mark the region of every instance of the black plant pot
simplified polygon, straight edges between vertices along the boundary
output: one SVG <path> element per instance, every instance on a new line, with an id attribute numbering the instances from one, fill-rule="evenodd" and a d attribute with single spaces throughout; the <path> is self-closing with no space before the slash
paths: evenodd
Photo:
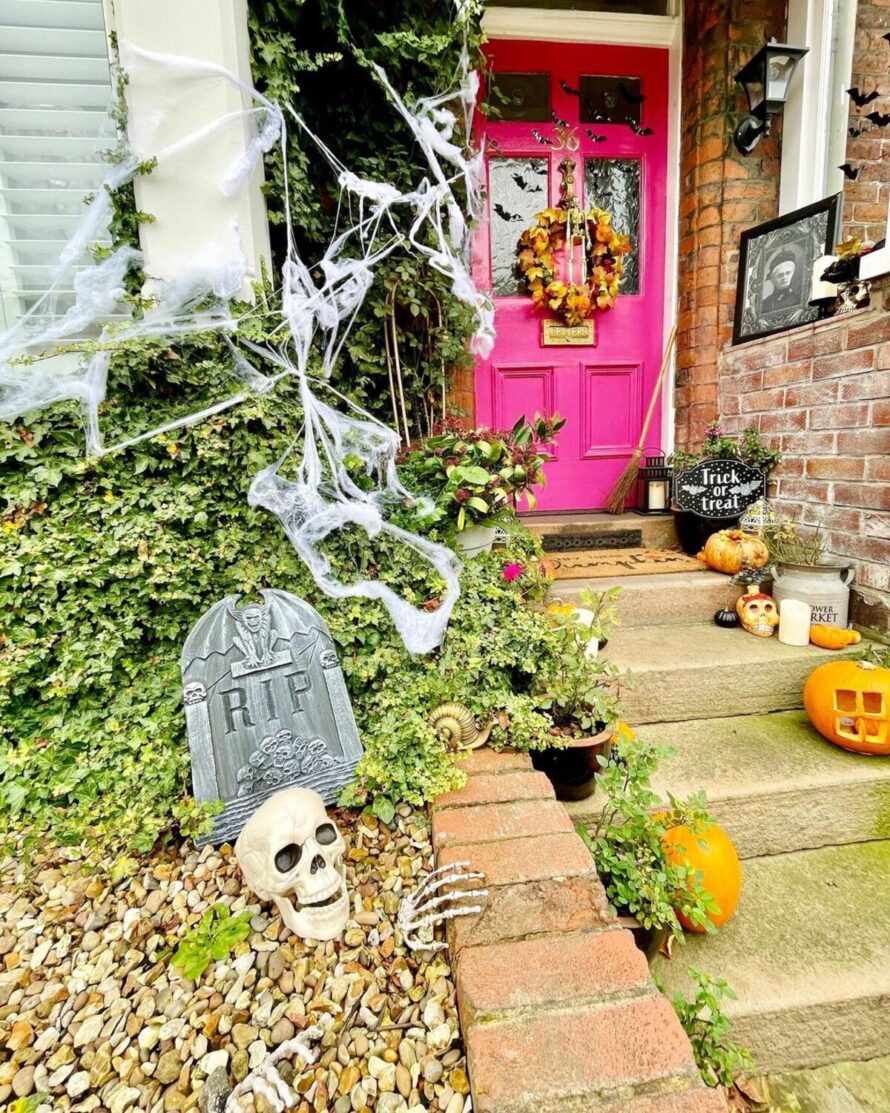
<path id="1" fill-rule="evenodd" d="M 594 792 L 596 785 L 595 778 L 601 767 L 597 758 L 605 755 L 610 745 L 612 730 L 607 728 L 589 737 L 573 739 L 566 748 L 551 748 L 531 752 L 533 767 L 547 775 L 559 800 L 568 801 L 585 799 Z"/>
<path id="2" fill-rule="evenodd" d="M 689 555 L 694 556 L 703 548 L 706 541 L 712 534 L 721 530 L 734 528 L 738 527 L 739 517 L 727 518 L 703 518 L 691 512 L 675 509 L 673 511 L 676 534 L 683 551 Z"/>
<path id="3" fill-rule="evenodd" d="M 631 931 L 637 949 L 643 952 L 650 964 L 660 951 L 668 934 L 667 928 L 646 928 L 633 917 L 626 915 L 619 915 L 618 920 L 619 924 Z"/>

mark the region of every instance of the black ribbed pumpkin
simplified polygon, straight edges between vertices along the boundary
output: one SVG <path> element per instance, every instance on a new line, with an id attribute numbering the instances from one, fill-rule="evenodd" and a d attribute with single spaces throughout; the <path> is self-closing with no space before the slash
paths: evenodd
<path id="1" fill-rule="evenodd" d="M 713 620 L 717 626 L 724 628 L 732 628 L 740 625 L 740 620 L 736 611 L 726 608 L 722 608 L 715 612 Z"/>

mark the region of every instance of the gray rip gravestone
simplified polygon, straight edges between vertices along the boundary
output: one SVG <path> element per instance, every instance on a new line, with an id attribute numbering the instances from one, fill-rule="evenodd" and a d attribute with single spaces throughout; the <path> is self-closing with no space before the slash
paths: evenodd
<path id="1" fill-rule="evenodd" d="M 263 602 L 238 606 L 240 595 L 228 596 L 209 609 L 193 627 L 180 657 L 195 799 L 224 801 L 207 842 L 234 841 L 252 812 L 277 790 L 294 785 L 315 789 L 330 804 L 352 776 L 362 750 L 342 671 L 329 631 L 314 608 L 293 595 L 272 589 L 262 591 Z"/>

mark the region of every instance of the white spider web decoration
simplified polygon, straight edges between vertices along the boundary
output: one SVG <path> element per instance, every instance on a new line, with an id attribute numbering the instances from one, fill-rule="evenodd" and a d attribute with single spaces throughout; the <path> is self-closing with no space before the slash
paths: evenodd
<path id="1" fill-rule="evenodd" d="M 199 421 L 270 389 L 286 374 L 298 379 L 304 426 L 287 452 L 253 479 L 248 500 L 273 512 L 322 591 L 333 597 L 361 596 L 382 601 L 409 651 L 424 654 L 440 644 L 458 594 L 460 562 L 452 550 L 390 524 L 385 517 L 386 504 L 409 495 L 399 482 L 394 461 L 401 442 L 397 433 L 335 391 L 328 381 L 381 261 L 406 244 L 451 281 L 453 294 L 477 313 L 472 349 L 483 356 L 491 350 L 494 336 L 492 300 L 475 288 L 470 269 L 470 225 L 482 212 L 482 154 L 468 155 L 455 140 L 456 130 L 469 137 L 478 91 L 478 75 L 470 69 L 465 37 L 457 89 L 407 106 L 379 66 L 373 70 L 396 112 L 411 129 L 428 171 L 407 191 L 353 174 L 289 106 L 286 111 L 219 66 L 195 59 L 147 51 L 123 40 L 118 45 L 125 74 L 149 82 L 229 82 L 242 92 L 246 106 L 165 145 L 145 148 L 145 136 L 159 133 L 162 119 L 141 120 L 142 146 L 112 166 L 61 255 L 50 290 L 0 339 L 0 419 L 13 420 L 63 400 L 77 400 L 83 412 L 88 453 L 100 456 Z M 186 152 L 196 159 L 201 145 L 230 129 L 250 127 L 251 140 L 214 185 L 227 198 L 243 190 L 262 155 L 279 143 L 285 172 L 287 255 L 282 270 L 282 310 L 288 341 L 275 351 L 240 339 L 233 304 L 243 289 L 247 267 L 235 227 L 227 251 L 214 244 L 174 281 L 154 283 L 153 302 L 141 318 L 108 324 L 106 319 L 121 306 L 126 274 L 141 262 L 141 252 L 122 245 L 102 261 L 78 270 L 77 261 L 108 227 L 112 209 L 108 192 L 134 179 L 140 164 L 154 157 L 159 168 Z M 231 353 L 230 390 L 198 409 L 106 444 L 99 421 L 112 351 L 134 338 L 168 338 L 213 331 L 225 336 Z M 363 528 L 371 538 L 386 534 L 424 557 L 446 585 L 439 606 L 434 612 L 417 609 L 378 579 L 341 584 L 320 547 L 327 535 L 349 524 Z M 287 177 L 287 119 L 307 135 L 334 172 L 340 191 L 336 228 L 324 255 L 310 267 L 300 257 L 291 227 Z M 359 458 L 376 485 L 366 492 L 348 474 L 345 457 Z M 77 368 L 46 357 L 60 344 L 89 353 Z M 52 316 L 58 292 L 73 285 L 75 299 L 65 313 Z M 280 469 L 300 441 L 301 455 L 293 476 L 286 478 Z M 323 378 L 313 380 L 308 368 L 314 347 L 321 351 Z M 476 9 L 469 0 L 456 0 L 457 20 L 466 21 Z M 323 402 L 316 392 L 319 387 L 337 396 L 342 408 Z M 398 212 L 411 216 L 407 236 L 399 230 Z M 277 370 L 269 375 L 257 367 L 257 357 Z M 99 341 L 79 340 L 91 329 Z"/>

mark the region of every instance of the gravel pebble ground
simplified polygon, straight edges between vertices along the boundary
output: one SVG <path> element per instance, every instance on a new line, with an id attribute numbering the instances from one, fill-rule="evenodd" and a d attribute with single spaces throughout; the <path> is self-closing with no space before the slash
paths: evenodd
<path id="1" fill-rule="evenodd" d="M 458 1026 L 454 984 L 445 952 L 409 952 L 395 923 L 400 900 L 433 865 L 426 814 L 402 805 L 391 827 L 353 811 L 334 813 L 347 843 L 347 881 L 354 908 L 342 940 L 314 945 L 297 939 L 282 924 L 275 906 L 260 902 L 243 884 L 231 848 L 166 848 L 139 862 L 131 876 L 114 884 L 71 854 L 39 865 L 26 881 L 13 860 L 0 865 L 0 1109 L 27 1097 L 29 1112 L 78 1111 L 117 1113 L 140 1109 L 160 1113 L 198 1109 L 205 1078 L 222 1067 L 232 1086 L 263 1061 L 268 1052 L 313 1023 L 325 1028 L 316 1064 L 306 1069 L 298 1058 L 281 1060 L 281 1074 L 297 1094 L 297 1113 L 418 1113 L 422 1110 L 467 1113 L 471 1108 L 465 1058 Z M 213 962 L 196 983 L 170 967 L 169 952 L 209 906 L 220 900 L 236 912 L 251 910 L 251 935 L 224 960 Z M 271 1109 L 262 1097 L 245 1101 L 245 1111 Z"/>

